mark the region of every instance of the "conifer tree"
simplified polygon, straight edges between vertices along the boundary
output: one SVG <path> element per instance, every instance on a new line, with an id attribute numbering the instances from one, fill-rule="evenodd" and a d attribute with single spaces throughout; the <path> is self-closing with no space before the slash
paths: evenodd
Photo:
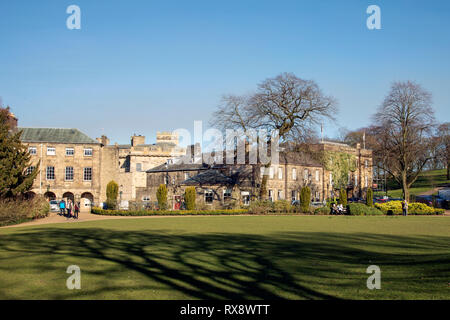
<path id="1" fill-rule="evenodd" d="M 39 162 L 31 173 L 27 174 L 27 170 L 30 166 L 30 160 L 31 158 L 25 145 L 23 145 L 20 138 L 22 132 L 17 130 L 11 125 L 9 108 L 0 108 L 0 198 L 13 197 L 23 194 L 30 190 L 37 175 L 39 166 Z"/>

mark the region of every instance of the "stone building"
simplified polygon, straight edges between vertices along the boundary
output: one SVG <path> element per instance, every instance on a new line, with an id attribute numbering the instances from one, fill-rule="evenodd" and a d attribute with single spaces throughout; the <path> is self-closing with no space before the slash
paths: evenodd
<path id="1" fill-rule="evenodd" d="M 368 187 L 372 187 L 372 152 L 359 147 L 353 148 L 347 145 L 329 142 L 308 145 L 306 150 L 300 151 L 280 151 L 278 164 L 266 168 L 259 165 L 230 165 L 220 164 L 208 165 L 201 161 L 196 163 L 166 163 L 147 171 L 146 187 L 138 187 L 136 200 L 146 203 L 156 202 L 156 190 L 160 184 L 165 184 L 168 189 L 169 206 L 175 209 L 182 198 L 186 187 L 193 186 L 197 189 L 197 204 L 204 208 L 226 206 L 231 202 L 241 205 L 248 205 L 253 199 L 257 199 L 263 175 L 267 175 L 267 190 L 269 201 L 282 200 L 294 201 L 300 199 L 300 191 L 302 187 L 307 186 L 311 188 L 311 201 L 321 202 L 325 200 L 339 195 L 339 190 L 342 186 L 348 190 L 348 197 L 364 197 Z M 355 164 L 346 172 L 342 172 L 347 176 L 345 184 L 338 185 L 338 180 L 332 176 L 336 174 L 336 169 L 326 163 L 325 158 L 330 156 L 332 161 L 334 155 L 343 155 Z"/>
<path id="2" fill-rule="evenodd" d="M 101 192 L 105 187 L 100 179 L 101 175 L 101 161 L 102 145 L 76 129 L 42 128 L 18 128 L 23 131 L 21 138 L 24 144 L 28 146 L 28 149 L 31 156 L 31 171 L 39 163 L 40 168 L 39 173 L 34 182 L 32 189 L 29 193 L 43 195 L 49 199 L 70 199 L 74 201 L 80 202 L 81 210 L 87 210 L 101 198 Z"/>

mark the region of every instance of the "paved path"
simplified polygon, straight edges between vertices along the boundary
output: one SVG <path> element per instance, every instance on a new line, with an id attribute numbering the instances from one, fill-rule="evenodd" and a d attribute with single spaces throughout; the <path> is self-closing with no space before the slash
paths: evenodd
<path id="1" fill-rule="evenodd" d="M 71 218 L 67 218 L 59 215 L 55 212 L 51 212 L 48 217 L 41 219 L 34 220 L 29 222 L 25 222 L 25 223 L 1 227 L 0 228 L 6 228 L 27 226 L 42 225 L 46 224 L 63 223 L 74 223 L 86 221 L 104 220 L 113 219 L 125 219 L 148 218 L 153 218 L 174 217 L 178 216 L 107 216 L 91 214 L 90 212 L 81 212 L 78 219 Z"/>

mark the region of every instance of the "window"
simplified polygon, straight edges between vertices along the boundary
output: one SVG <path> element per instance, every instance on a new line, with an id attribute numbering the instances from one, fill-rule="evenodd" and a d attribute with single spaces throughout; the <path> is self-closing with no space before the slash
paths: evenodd
<path id="1" fill-rule="evenodd" d="M 56 149 L 53 147 L 47 147 L 47 155 L 56 155 Z"/>
<path id="2" fill-rule="evenodd" d="M 283 176 L 282 167 L 278 167 L 278 179 L 280 179 L 281 180 Z"/>
<path id="3" fill-rule="evenodd" d="M 269 175 L 270 179 L 273 179 L 274 177 L 274 167 L 270 167 L 269 171 Z"/>
<path id="4" fill-rule="evenodd" d="M 65 170 L 65 180 L 68 181 L 73 181 L 74 173 L 73 167 L 66 167 Z"/>
<path id="5" fill-rule="evenodd" d="M 25 174 L 25 175 L 29 175 L 34 171 L 36 167 L 35 166 L 31 166 L 27 168 Z"/>
<path id="6" fill-rule="evenodd" d="M 356 173 L 354 175 L 354 182 L 356 188 L 358 185 L 358 177 Z"/>
<path id="7" fill-rule="evenodd" d="M 142 170 L 142 164 L 140 163 L 136 163 L 136 170 L 137 172 L 141 172 Z"/>
<path id="8" fill-rule="evenodd" d="M 46 179 L 49 180 L 54 180 L 55 178 L 55 168 L 52 166 L 47 166 L 46 171 Z"/>
<path id="9" fill-rule="evenodd" d="M 365 176 L 365 188 L 368 188 L 368 178 L 369 177 Z"/>
<path id="10" fill-rule="evenodd" d="M 304 179 L 305 181 L 309 180 L 309 170 L 308 169 L 304 169 Z"/>
<path id="11" fill-rule="evenodd" d="M 315 180 L 318 181 L 319 181 L 320 177 L 320 173 L 319 170 L 316 170 L 315 173 Z"/>
<path id="12" fill-rule="evenodd" d="M 184 175 L 184 179 L 186 180 L 190 178 L 190 177 L 189 173 L 185 172 Z"/>
<path id="13" fill-rule="evenodd" d="M 367 160 L 365 160 L 364 164 L 365 162 L 365 168 L 367 169 L 369 165 L 369 161 Z"/>
<path id="14" fill-rule="evenodd" d="M 83 180 L 86 181 L 92 181 L 92 169 L 91 167 L 88 167 L 84 168 L 83 176 Z"/>
<path id="15" fill-rule="evenodd" d="M 66 148 L 66 156 L 74 156 L 74 148 Z"/>
<path id="16" fill-rule="evenodd" d="M 282 190 L 278 190 L 277 199 L 280 200 L 284 198 L 283 195 L 283 191 Z"/>
<path id="17" fill-rule="evenodd" d="M 213 194 L 212 190 L 207 190 L 209 191 L 205 191 L 205 202 L 208 203 L 212 203 L 213 201 Z"/>
<path id="18" fill-rule="evenodd" d="M 84 156 L 92 156 L 93 152 L 92 148 L 85 148 L 84 151 Z"/>
<path id="19" fill-rule="evenodd" d="M 297 197 L 297 192 L 296 190 L 292 190 L 291 193 L 291 200 L 293 201 L 297 200 L 296 197 L 297 199 L 296 195 Z"/>
<path id="20" fill-rule="evenodd" d="M 269 190 L 268 193 L 268 195 L 269 201 L 273 201 L 273 190 Z"/>
<path id="21" fill-rule="evenodd" d="M 224 192 L 223 197 L 224 201 L 230 201 L 232 198 L 232 191 L 231 189 L 227 189 L 222 192 Z"/>
<path id="22" fill-rule="evenodd" d="M 29 147 L 28 150 L 30 155 L 36 155 L 37 153 L 37 148 L 35 147 Z"/>
<path id="23" fill-rule="evenodd" d="M 297 173 L 296 168 L 293 168 L 292 171 L 292 178 L 293 180 L 297 180 Z"/>
<path id="24" fill-rule="evenodd" d="M 146 202 L 150 201 L 150 196 L 147 195 L 142 197 L 142 201 Z"/>
<path id="25" fill-rule="evenodd" d="M 250 196 L 249 192 L 245 191 L 243 191 L 242 193 L 241 191 L 242 200 L 244 205 L 249 205 L 250 203 Z"/>

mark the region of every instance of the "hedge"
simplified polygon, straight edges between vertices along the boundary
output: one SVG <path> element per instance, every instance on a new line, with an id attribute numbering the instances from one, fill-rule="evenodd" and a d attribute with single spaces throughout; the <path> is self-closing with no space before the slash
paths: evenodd
<path id="1" fill-rule="evenodd" d="M 439 215 L 443 214 L 446 210 L 430 207 L 423 203 L 419 203 L 410 203 L 408 207 L 408 214 L 415 215 Z M 375 203 L 375 207 L 380 210 L 385 214 L 400 215 L 402 214 L 402 201 L 392 201 L 385 203 Z"/>
<path id="2" fill-rule="evenodd" d="M 119 210 L 106 210 L 96 207 L 91 208 L 91 213 L 99 215 L 114 216 L 165 216 L 172 215 L 170 216 L 183 215 L 233 215 L 244 214 L 249 213 L 247 209 L 221 210 L 176 210 L 172 211 L 166 210 L 139 210 L 135 211 Z"/>
<path id="3" fill-rule="evenodd" d="M 365 204 L 359 203 L 351 203 L 347 205 L 347 214 L 350 215 L 360 216 L 365 215 L 383 215 L 382 211 L 376 208 L 370 207 Z"/>

